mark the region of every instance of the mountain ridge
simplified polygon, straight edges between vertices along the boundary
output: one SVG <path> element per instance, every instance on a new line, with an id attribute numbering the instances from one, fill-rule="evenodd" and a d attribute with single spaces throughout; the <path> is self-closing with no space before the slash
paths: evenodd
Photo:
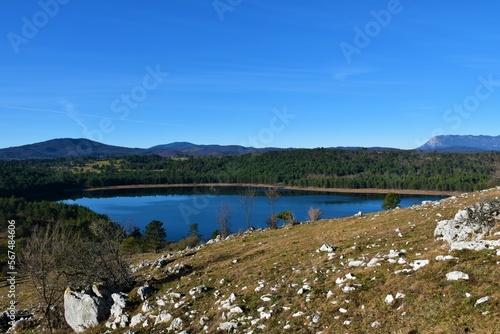
<path id="1" fill-rule="evenodd" d="M 167 144 L 156 145 L 149 148 L 134 148 L 105 144 L 83 138 L 57 138 L 41 142 L 13 147 L 9 147 L 0 149 L 0 160 L 45 159 L 51 159 L 71 157 L 108 157 L 130 155 L 148 155 L 155 154 L 163 157 L 186 156 L 222 156 L 241 155 L 251 153 L 264 153 L 272 151 L 281 151 L 298 149 L 300 148 L 287 148 L 269 147 L 263 148 L 247 147 L 239 145 L 195 144 L 188 142 L 174 142 Z M 433 137 L 427 143 L 415 149 L 421 151 L 452 152 L 469 152 L 500 151 L 500 136 L 470 135 L 465 136 L 457 135 L 442 135 Z M 396 148 L 384 147 L 352 147 L 341 146 L 337 147 L 331 147 L 327 149 L 356 150 L 366 149 L 371 150 L 401 150 Z"/>
<path id="2" fill-rule="evenodd" d="M 500 136 L 474 135 L 440 135 L 432 138 L 423 145 L 416 149 L 419 150 L 426 151 L 465 152 L 500 151 Z"/>
<path id="3" fill-rule="evenodd" d="M 132 148 L 105 144 L 87 139 L 83 138 L 58 138 L 41 142 L 14 147 L 0 149 L 0 160 L 42 159 L 50 159 L 72 157 L 108 157 L 130 155 L 147 155 L 156 154 L 164 157 L 183 156 L 217 156 L 238 155 L 250 153 L 263 153 L 272 151 L 289 150 L 285 148 L 273 148 L 275 147 L 261 148 L 247 147 L 235 145 L 200 145 L 187 142 L 176 142 L 168 144 L 158 145 L 148 148 Z"/>

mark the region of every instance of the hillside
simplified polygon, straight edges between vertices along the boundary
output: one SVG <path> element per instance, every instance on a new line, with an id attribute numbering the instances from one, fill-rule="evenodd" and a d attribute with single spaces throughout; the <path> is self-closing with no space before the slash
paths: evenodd
<path id="1" fill-rule="evenodd" d="M 500 326 L 500 252 L 492 249 L 481 251 L 450 251 L 450 244 L 433 239 L 437 221 L 453 218 L 458 210 L 486 199 L 494 199 L 500 197 L 500 187 L 416 206 L 354 217 L 326 220 L 273 230 L 261 230 L 247 233 L 178 253 L 139 255 L 129 259 L 138 285 L 126 297 L 127 306 L 122 311 L 129 316 L 126 328 L 118 328 L 111 333 L 159 333 L 164 332 L 179 333 L 389 333 L 494 333 Z M 468 280 L 448 281 L 446 274 L 459 270 L 469 276 Z M 24 291 L 19 307 L 26 307 L 33 302 L 28 299 L 29 291 Z M 107 328 L 103 327 L 85 333 L 101 333 Z M 326 243 L 335 248 L 318 251 Z M 146 294 L 144 302 L 138 295 L 138 290 Z M 150 292 L 140 288 L 149 283 Z M 18 289 L 27 289 L 22 284 Z M 5 295 L 4 287 L 0 294 Z"/>
<path id="2" fill-rule="evenodd" d="M 122 147 L 107 145 L 86 139 L 75 139 L 66 138 L 62 139 L 55 139 L 43 142 L 15 147 L 0 149 L 0 160 L 37 159 L 52 159 L 74 157 L 104 157 L 130 155 L 140 155 L 148 152 L 143 149 Z"/>
<path id="3" fill-rule="evenodd" d="M 469 135 L 465 136 L 455 135 L 440 135 L 432 138 L 425 144 L 416 150 L 428 151 L 449 152 L 469 152 L 492 151 L 500 151 L 500 136 L 475 136 Z"/>
<path id="4" fill-rule="evenodd" d="M 200 145 L 184 142 L 179 142 L 168 144 L 155 146 L 147 149 L 137 148 L 132 148 L 108 145 L 82 138 L 78 139 L 63 138 L 61 139 L 55 139 L 43 142 L 20 146 L 0 149 L 0 160 L 41 159 L 51 159 L 75 157 L 110 157 L 134 155 L 159 155 L 163 157 L 184 156 L 225 156 L 240 155 L 250 153 L 263 153 L 273 151 L 286 150 L 278 148 L 260 148 L 246 147 L 235 145 Z"/>

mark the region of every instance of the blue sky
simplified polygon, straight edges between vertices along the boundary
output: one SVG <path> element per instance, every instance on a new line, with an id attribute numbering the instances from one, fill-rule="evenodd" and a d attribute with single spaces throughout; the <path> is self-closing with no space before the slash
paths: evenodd
<path id="1" fill-rule="evenodd" d="M 187 141 L 200 144 L 236 144 L 283 147 L 383 146 L 409 149 L 419 146 L 436 134 L 475 134 L 498 135 L 500 95 L 500 4 L 494 2 L 409 0 L 371 1 L 225 0 L 109 1 L 42 0 L 38 1 L 12 1 L 0 11 L 0 147 L 10 147 L 62 137 L 87 138 L 119 146 L 146 147 L 178 141 Z"/>

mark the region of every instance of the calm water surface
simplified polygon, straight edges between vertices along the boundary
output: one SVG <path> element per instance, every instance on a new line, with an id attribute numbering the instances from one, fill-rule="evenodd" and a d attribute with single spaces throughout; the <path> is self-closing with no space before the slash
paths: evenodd
<path id="1" fill-rule="evenodd" d="M 66 198 L 62 201 L 69 204 L 77 204 L 88 207 L 98 213 L 105 214 L 118 223 L 138 226 L 142 229 L 152 220 L 159 220 L 163 222 L 168 235 L 167 239 L 176 241 L 187 235 L 191 224 L 196 223 L 203 238 L 207 239 L 217 228 L 217 211 L 222 203 L 231 203 L 231 224 L 233 233 L 246 230 L 246 223 L 244 211 L 240 203 L 240 196 L 241 188 L 182 188 L 137 189 L 127 190 L 112 190 L 75 194 L 70 198 Z M 375 194 L 348 194 L 282 190 L 282 195 L 275 207 L 275 213 L 286 210 L 291 210 L 299 221 L 304 221 L 308 220 L 307 212 L 310 207 L 321 208 L 324 218 L 333 218 L 351 216 L 359 212 L 366 213 L 380 211 L 385 195 Z M 255 227 L 266 227 L 265 221 L 270 216 L 271 210 L 263 189 L 258 189 L 253 203 L 251 225 Z M 430 196 L 412 196 L 402 196 L 401 207 L 408 207 L 426 200 L 438 200 L 444 197 Z"/>

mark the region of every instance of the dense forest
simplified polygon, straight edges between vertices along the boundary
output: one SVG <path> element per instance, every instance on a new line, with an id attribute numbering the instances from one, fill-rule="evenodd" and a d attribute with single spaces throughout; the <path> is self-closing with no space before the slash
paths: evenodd
<path id="1" fill-rule="evenodd" d="M 19 196 L 27 197 L 62 191 L 121 185 L 154 184 L 239 183 L 259 183 L 286 186 L 358 189 L 363 188 L 376 188 L 396 190 L 404 189 L 448 191 L 473 191 L 500 184 L 500 152 L 472 153 L 427 153 L 415 151 L 386 150 L 378 151 L 368 150 L 312 149 L 270 152 L 262 154 L 249 154 L 238 156 L 214 157 L 189 157 L 167 158 L 154 155 L 144 156 L 130 156 L 114 158 L 74 158 L 50 160 L 13 160 L 0 162 L 0 197 Z"/>

